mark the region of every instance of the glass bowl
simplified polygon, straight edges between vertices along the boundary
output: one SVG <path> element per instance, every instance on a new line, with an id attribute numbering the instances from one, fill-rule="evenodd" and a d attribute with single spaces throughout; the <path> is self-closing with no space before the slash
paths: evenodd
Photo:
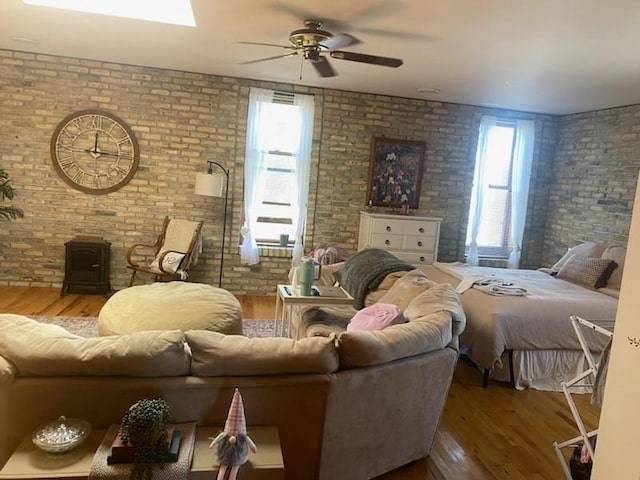
<path id="1" fill-rule="evenodd" d="M 88 436 L 91 430 L 90 424 L 86 421 L 78 418 L 67 418 L 61 415 L 61 417 L 38 428 L 32 435 L 32 440 L 35 446 L 46 452 L 53 453 L 62 453 L 70 450 L 82 443 Z"/>

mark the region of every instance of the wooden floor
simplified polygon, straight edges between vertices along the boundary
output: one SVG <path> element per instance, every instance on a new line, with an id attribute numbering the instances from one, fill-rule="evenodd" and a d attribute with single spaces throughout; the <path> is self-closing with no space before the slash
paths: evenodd
<path id="1" fill-rule="evenodd" d="M 505 384 L 492 382 L 488 388 L 482 388 L 480 373 L 464 362 L 459 361 L 435 443 L 430 457 L 382 476 L 378 480 L 490 480 L 494 479 L 551 480 L 564 478 L 552 445 L 552 441 L 562 441 L 577 436 L 578 432 L 563 394 L 531 390 L 517 391 Z M 61 297 L 56 289 L 36 287 L 0 287 L 0 313 L 13 313 L 31 315 L 96 316 L 106 300 L 103 296 L 71 294 Z M 244 297 L 239 297 L 245 318 L 267 319 L 274 317 L 274 297 Z M 590 395 L 575 395 L 576 403 L 588 429 L 593 429 L 597 425 L 599 410 L 590 405 Z"/>

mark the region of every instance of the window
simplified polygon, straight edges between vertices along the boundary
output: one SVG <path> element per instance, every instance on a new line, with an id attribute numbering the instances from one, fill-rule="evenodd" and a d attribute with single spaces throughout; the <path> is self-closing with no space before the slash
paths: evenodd
<path id="1" fill-rule="evenodd" d="M 245 168 L 245 224 L 243 228 L 244 239 L 241 255 L 245 264 L 258 263 L 257 243 L 267 244 L 278 243 L 281 234 L 287 234 L 294 242 L 294 256 L 297 249 L 302 252 L 302 240 L 306 218 L 313 121 L 313 96 L 285 93 L 262 89 L 252 88 L 249 103 Z M 251 256 L 248 249 L 252 250 Z"/>
<path id="2" fill-rule="evenodd" d="M 481 122 L 470 206 L 470 211 L 466 242 L 469 263 L 474 264 L 480 256 L 498 258 L 517 257 L 518 264 L 526 211 L 533 144 L 533 122 L 525 120 L 500 119 L 486 115 Z"/>
<path id="3" fill-rule="evenodd" d="M 267 103 L 264 107 L 258 120 L 263 142 L 263 160 L 258 183 L 258 195 L 256 208 L 257 220 L 254 236 L 259 243 L 278 241 L 280 233 L 286 233 L 293 237 L 293 203 L 294 186 L 296 181 L 296 154 L 299 132 L 300 117 L 297 107 L 291 104 L 293 98 L 281 95 L 274 99 L 279 103 Z"/>

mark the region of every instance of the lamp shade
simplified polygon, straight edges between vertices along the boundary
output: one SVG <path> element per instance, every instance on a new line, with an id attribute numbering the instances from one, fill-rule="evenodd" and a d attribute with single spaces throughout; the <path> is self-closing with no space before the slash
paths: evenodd
<path id="1" fill-rule="evenodd" d="M 222 197 L 224 188 L 224 176 L 220 174 L 198 173 L 196 174 L 195 194 L 212 197 Z"/>

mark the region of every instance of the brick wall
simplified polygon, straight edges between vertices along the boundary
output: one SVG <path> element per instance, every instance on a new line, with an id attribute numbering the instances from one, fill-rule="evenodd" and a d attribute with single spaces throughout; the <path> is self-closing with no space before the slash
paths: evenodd
<path id="1" fill-rule="evenodd" d="M 64 242 L 78 234 L 100 235 L 112 243 L 111 282 L 116 289 L 126 285 L 129 277 L 124 258 L 130 244 L 154 239 L 165 215 L 190 219 L 204 219 L 204 248 L 191 279 L 217 285 L 224 200 L 193 195 L 195 172 L 205 171 L 209 158 L 231 167 L 231 186 L 225 257 L 225 287 L 236 293 L 273 294 L 275 284 L 285 279 L 291 260 L 286 256 L 264 256 L 259 266 L 240 266 L 238 249 L 243 183 L 242 172 L 249 86 L 256 86 L 315 94 L 316 102 L 311 189 L 306 245 L 310 247 L 332 240 L 356 250 L 359 213 L 365 202 L 372 137 L 403 138 L 426 142 L 419 214 L 443 217 L 439 261 L 452 261 L 462 259 L 479 119 L 483 113 L 535 119 L 537 124 L 532 185 L 523 252 L 523 266 L 540 266 L 549 192 L 558 120 L 549 116 L 517 113 L 471 106 L 261 82 L 242 79 L 0 50 L 0 166 L 9 172 L 17 193 L 14 203 L 25 210 L 24 220 L 0 223 L 0 284 L 60 286 L 64 276 Z M 101 108 L 115 113 L 129 124 L 139 140 L 141 151 L 140 166 L 132 181 L 119 191 L 96 197 L 69 188 L 55 173 L 49 155 L 49 143 L 55 127 L 68 113 L 87 108 Z"/>
<path id="2" fill-rule="evenodd" d="M 561 257 L 569 247 L 588 240 L 619 245 L 627 245 L 632 210 L 640 161 L 640 105 L 636 105 L 566 116 L 560 119 L 557 147 L 551 185 L 549 189 L 549 207 L 545 230 L 543 264 L 551 265 Z"/>

